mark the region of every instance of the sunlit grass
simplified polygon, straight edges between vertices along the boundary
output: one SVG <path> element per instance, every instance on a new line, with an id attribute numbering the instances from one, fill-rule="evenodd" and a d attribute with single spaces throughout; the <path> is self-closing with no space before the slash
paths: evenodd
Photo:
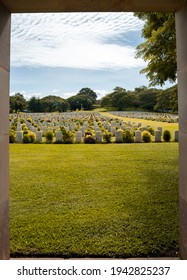
<path id="1" fill-rule="evenodd" d="M 150 143 L 148 144 L 113 144 L 41 145 L 37 144 L 25 145 L 14 144 L 10 145 L 10 161 L 11 233 L 11 256 L 25 256 L 98 257 L 127 257 L 150 256 L 174 256 L 178 249 L 178 143 Z"/>

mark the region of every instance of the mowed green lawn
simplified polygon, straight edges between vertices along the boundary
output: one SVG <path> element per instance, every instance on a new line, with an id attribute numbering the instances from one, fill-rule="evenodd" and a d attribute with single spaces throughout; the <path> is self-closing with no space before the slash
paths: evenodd
<path id="1" fill-rule="evenodd" d="M 35 256 L 66 257 L 128 257 L 163 256 L 175 256 L 178 249 L 178 143 L 143 143 L 141 144 L 82 144 L 64 145 L 30 144 L 26 145 L 20 144 L 10 144 L 10 195 L 11 209 L 10 213 L 11 223 L 11 256 Z"/>

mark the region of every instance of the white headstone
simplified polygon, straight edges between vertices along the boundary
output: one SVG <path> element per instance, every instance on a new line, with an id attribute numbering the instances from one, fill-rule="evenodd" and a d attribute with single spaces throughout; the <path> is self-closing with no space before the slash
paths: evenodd
<path id="1" fill-rule="evenodd" d="M 36 142 L 42 142 L 42 131 L 37 131 L 36 134 Z"/>
<path id="2" fill-rule="evenodd" d="M 161 142 L 162 132 L 161 130 L 155 130 L 154 132 L 155 138 L 155 142 Z"/>
<path id="3" fill-rule="evenodd" d="M 96 131 L 96 143 L 102 143 L 102 132 L 100 131 Z"/>
<path id="4" fill-rule="evenodd" d="M 116 133 L 115 138 L 116 136 L 116 143 L 122 143 L 123 141 L 123 131 L 121 130 L 117 130 Z"/>
<path id="5" fill-rule="evenodd" d="M 142 132 L 140 130 L 136 130 L 135 133 L 135 142 L 141 142 L 141 137 L 142 139 L 141 135 L 142 137 Z"/>
<path id="6" fill-rule="evenodd" d="M 18 143 L 22 143 L 23 137 L 23 132 L 21 131 L 16 131 L 16 142 Z"/>
<path id="7" fill-rule="evenodd" d="M 62 141 L 62 131 L 56 131 L 55 135 L 56 137 L 56 141 Z"/>
<path id="8" fill-rule="evenodd" d="M 111 131 L 114 136 L 116 133 L 116 127 L 111 127 Z"/>
<path id="9" fill-rule="evenodd" d="M 76 131 L 75 137 L 76 135 L 75 140 L 76 143 L 81 143 L 82 139 L 82 131 Z"/>
<path id="10" fill-rule="evenodd" d="M 162 129 L 162 127 L 158 127 L 157 130 L 160 130 L 162 132 L 163 127 Z"/>

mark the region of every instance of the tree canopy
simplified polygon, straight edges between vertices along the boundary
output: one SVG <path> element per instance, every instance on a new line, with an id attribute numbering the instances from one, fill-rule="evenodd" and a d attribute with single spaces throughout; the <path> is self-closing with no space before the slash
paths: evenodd
<path id="1" fill-rule="evenodd" d="M 70 110 L 89 110 L 93 109 L 93 106 L 96 102 L 97 95 L 94 91 L 89 88 L 82 88 L 77 94 L 77 95 L 71 97 L 67 100 L 70 106 Z"/>
<path id="2" fill-rule="evenodd" d="M 108 110 L 134 110 L 164 112 L 171 112 L 176 113 L 178 110 L 177 87 L 176 85 L 165 90 L 153 88 L 149 88 L 145 86 L 136 87 L 134 90 L 127 90 L 121 87 L 115 87 L 113 91 L 105 96 L 100 100 L 95 100 L 95 96 L 90 95 L 85 93 L 85 91 L 80 91 L 75 95 L 67 99 L 64 99 L 59 96 L 55 96 L 51 95 L 40 98 L 33 96 L 27 101 L 22 94 L 18 93 L 17 92 L 14 96 L 10 96 L 10 112 L 15 112 L 28 110 L 28 111 L 37 113 L 42 112 L 65 112 L 69 110 L 73 111 L 78 110 L 92 110 L 96 104 Z"/>
<path id="3" fill-rule="evenodd" d="M 138 58 L 142 58 L 148 63 L 146 67 L 140 71 L 141 73 L 145 73 L 150 82 L 150 86 L 160 85 L 162 86 L 166 81 L 175 82 L 176 80 L 176 73 L 177 69 L 176 58 L 176 41 L 175 22 L 175 18 L 174 13 L 163 13 L 154 12 L 150 13 L 135 13 L 134 15 L 140 19 L 146 21 L 142 30 L 142 36 L 146 39 L 144 42 L 137 46 L 136 57 Z"/>
<path id="4" fill-rule="evenodd" d="M 82 88 L 77 94 L 67 99 L 64 99 L 59 96 L 55 96 L 51 95 L 40 98 L 34 96 L 29 99 L 28 101 L 24 98 L 22 94 L 18 93 L 17 92 L 14 96 L 10 96 L 10 112 L 15 112 L 19 111 L 28 110 L 31 112 L 54 112 L 56 111 L 61 112 L 65 112 L 70 109 L 71 110 L 89 110 L 93 109 L 93 105 L 96 103 L 97 95 L 94 91 L 89 88 Z"/>
<path id="5" fill-rule="evenodd" d="M 92 90 L 89 88 L 82 88 L 77 95 L 85 95 L 92 99 L 93 101 L 94 102 L 95 102 L 97 98 L 97 94 Z"/>
<path id="6" fill-rule="evenodd" d="M 27 103 L 26 99 L 24 97 L 21 93 L 16 93 L 15 95 L 11 96 L 10 97 L 10 111 L 24 111 L 26 109 Z"/>
<path id="7" fill-rule="evenodd" d="M 148 88 L 144 86 L 137 88 L 133 91 L 127 91 L 123 88 L 117 86 L 113 91 L 113 92 L 107 95 L 101 99 L 101 107 L 111 110 L 134 110 L 164 112 L 171 112 L 176 113 L 178 109 L 177 91 L 177 87 L 176 85 L 172 87 L 165 90 L 153 88 Z"/>

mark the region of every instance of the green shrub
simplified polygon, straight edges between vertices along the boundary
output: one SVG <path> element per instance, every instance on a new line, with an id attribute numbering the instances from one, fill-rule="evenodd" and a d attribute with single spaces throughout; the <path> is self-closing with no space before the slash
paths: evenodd
<path id="1" fill-rule="evenodd" d="M 85 138 L 88 134 L 89 135 L 93 136 L 93 129 L 90 127 L 88 127 L 85 131 Z"/>
<path id="2" fill-rule="evenodd" d="M 165 130 L 163 133 L 163 138 L 165 142 L 169 142 L 171 139 L 171 134 L 169 130 Z"/>
<path id="3" fill-rule="evenodd" d="M 27 122 L 28 122 L 32 123 L 32 119 L 31 118 L 27 118 Z"/>
<path id="4" fill-rule="evenodd" d="M 134 141 L 134 133 L 128 130 L 124 130 L 123 135 L 123 142 L 126 143 L 133 143 Z"/>
<path id="5" fill-rule="evenodd" d="M 15 131 L 11 129 L 9 131 L 9 143 L 15 143 L 16 140 Z"/>
<path id="6" fill-rule="evenodd" d="M 153 137 L 154 135 L 154 129 L 151 127 L 149 127 L 145 130 L 148 131 Z"/>
<path id="7" fill-rule="evenodd" d="M 25 134 L 24 133 L 22 142 L 25 143 L 31 143 L 31 139 L 29 135 L 30 134 Z"/>
<path id="8" fill-rule="evenodd" d="M 44 135 L 46 139 L 46 143 L 52 143 L 54 135 L 53 136 L 53 132 L 48 130 L 49 131 L 46 131 Z"/>
<path id="9" fill-rule="evenodd" d="M 36 141 L 36 137 L 35 133 L 31 132 L 30 132 L 23 134 L 23 143 L 34 143 Z"/>
<path id="10" fill-rule="evenodd" d="M 107 131 L 105 131 L 102 136 L 103 136 L 103 141 L 106 143 L 111 143 L 112 135 L 112 133 Z"/>
<path id="11" fill-rule="evenodd" d="M 25 123 L 24 123 L 21 124 L 22 130 L 28 127 L 27 126 Z"/>
<path id="12" fill-rule="evenodd" d="M 144 131 L 142 134 L 142 140 L 146 143 L 152 142 L 151 141 L 151 135 L 148 131 Z"/>
<path id="13" fill-rule="evenodd" d="M 63 143 L 66 144 L 72 144 L 74 141 L 74 136 L 73 132 L 69 131 L 65 131 L 67 130 L 63 131 L 62 140 Z"/>
<path id="14" fill-rule="evenodd" d="M 10 130 L 12 130 L 16 131 L 17 125 L 11 125 L 10 128 Z"/>
<path id="15" fill-rule="evenodd" d="M 34 143 L 36 140 L 36 134 L 33 132 L 29 132 L 28 135 L 30 138 L 30 143 Z"/>
<path id="16" fill-rule="evenodd" d="M 96 140 L 94 136 L 90 135 L 85 135 L 84 139 L 84 143 L 90 144 L 94 144 Z"/>
<path id="17" fill-rule="evenodd" d="M 28 128 L 24 128 L 23 130 L 23 134 L 28 134 L 29 132 Z"/>

